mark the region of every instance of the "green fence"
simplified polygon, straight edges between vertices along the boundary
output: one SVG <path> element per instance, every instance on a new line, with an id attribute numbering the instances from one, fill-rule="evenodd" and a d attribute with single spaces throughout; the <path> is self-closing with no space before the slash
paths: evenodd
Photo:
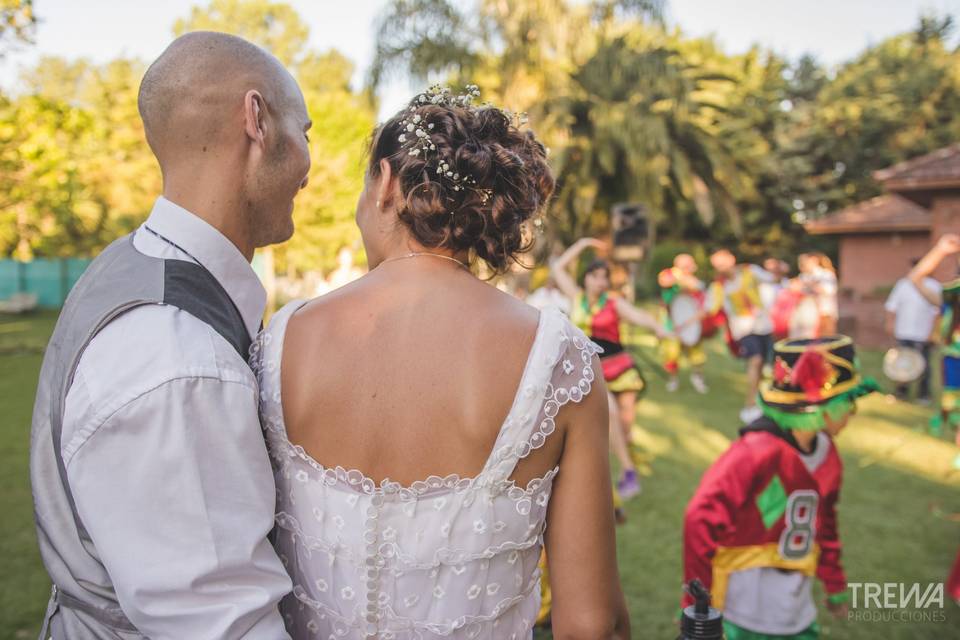
<path id="1" fill-rule="evenodd" d="M 37 296 L 39 306 L 47 308 L 56 308 L 61 306 L 70 290 L 88 266 L 91 260 L 86 258 L 67 258 L 63 259 L 37 259 L 27 262 L 22 262 L 8 259 L 0 260 L 0 301 L 18 293 L 33 294 Z"/>

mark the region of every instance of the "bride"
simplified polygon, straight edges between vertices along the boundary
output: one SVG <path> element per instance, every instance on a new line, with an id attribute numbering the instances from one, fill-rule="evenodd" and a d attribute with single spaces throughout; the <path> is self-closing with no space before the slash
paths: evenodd
<path id="1" fill-rule="evenodd" d="M 491 106 L 474 106 L 475 86 L 460 96 L 434 86 L 375 131 L 356 213 L 371 271 L 363 277 L 319 299 L 292 302 L 279 310 L 254 347 L 253 360 L 260 379 L 262 418 L 274 462 L 278 492 L 275 545 L 295 584 L 281 608 L 292 638 L 530 638 L 539 605 L 539 558 L 545 544 L 553 596 L 552 623 L 556 638 L 627 638 L 630 629 L 616 566 L 607 437 L 607 402 L 596 347 L 558 311 L 536 311 L 472 275 L 472 260 L 500 272 L 525 248 L 524 223 L 543 212 L 554 186 L 542 144 L 511 115 Z"/>

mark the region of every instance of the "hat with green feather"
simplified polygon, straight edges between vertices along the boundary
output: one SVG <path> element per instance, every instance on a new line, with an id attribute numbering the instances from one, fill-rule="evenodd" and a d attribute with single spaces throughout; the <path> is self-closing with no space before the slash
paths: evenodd
<path id="1" fill-rule="evenodd" d="M 818 430 L 824 428 L 824 413 L 835 419 L 852 409 L 856 399 L 880 389 L 875 380 L 861 377 L 853 341 L 848 336 L 836 335 L 810 339 L 789 339 L 780 341 L 774 345 L 774 365 L 772 378 L 761 385 L 759 396 L 759 405 L 765 415 L 782 427 L 787 429 Z"/>

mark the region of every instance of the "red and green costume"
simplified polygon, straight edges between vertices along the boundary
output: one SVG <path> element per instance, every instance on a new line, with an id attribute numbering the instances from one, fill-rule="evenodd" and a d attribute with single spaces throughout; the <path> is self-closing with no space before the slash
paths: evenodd
<path id="1" fill-rule="evenodd" d="M 702 345 L 703 339 L 712 336 L 716 331 L 716 319 L 708 318 L 699 321 L 701 325 L 701 340 L 693 345 L 684 344 L 676 336 L 660 339 L 660 354 L 664 368 L 669 375 L 677 375 L 680 359 L 684 355 L 692 367 L 701 367 L 706 363 L 707 357 Z M 676 321 L 671 312 L 671 304 L 681 295 L 686 295 L 693 299 L 702 310 L 706 296 L 702 283 L 692 278 L 686 279 L 676 267 L 662 270 L 658 276 L 658 282 L 661 286 L 661 297 L 665 310 L 665 329 L 672 334 L 676 329 Z M 683 286 L 681 282 L 688 282 L 691 279 L 700 286 Z"/>
<path id="2" fill-rule="evenodd" d="M 764 567 L 795 571 L 821 579 L 828 594 L 844 594 L 846 581 L 840 561 L 841 545 L 838 534 L 836 509 L 842 481 L 842 463 L 831 439 L 821 439 L 827 448 L 819 465 L 811 471 L 783 432 L 767 418 L 764 423 L 751 425 L 707 471 L 686 510 L 684 532 L 684 582 L 698 578 L 711 590 L 714 606 L 722 610 L 725 605 L 726 590 L 731 573 L 759 567 Z"/>
<path id="3" fill-rule="evenodd" d="M 684 525 L 684 582 L 697 578 L 712 591 L 714 606 L 724 612 L 727 635 L 732 638 L 817 638 L 816 609 L 812 597 L 812 578 L 819 578 L 830 600 L 837 602 L 846 598 L 846 580 L 840 560 L 841 548 L 837 523 L 837 510 L 843 473 L 841 460 L 831 438 L 823 430 L 826 416 L 837 419 L 852 409 L 856 398 L 877 389 L 876 382 L 859 377 L 852 341 L 844 336 L 806 340 L 785 340 L 776 344 L 774 380 L 762 387 L 759 402 L 765 416 L 740 431 L 740 436 L 707 471 L 686 510 Z M 818 431 L 808 450 L 802 449 L 793 435 L 794 431 Z M 687 596 L 683 606 L 693 603 Z"/>
<path id="4" fill-rule="evenodd" d="M 622 345 L 620 331 L 620 317 L 617 309 L 615 297 L 604 292 L 592 306 L 584 293 L 574 301 L 570 319 L 595 343 L 604 350 L 600 357 L 603 372 L 608 389 L 614 393 L 631 391 L 640 392 L 645 389 L 646 383 L 633 357 Z"/>

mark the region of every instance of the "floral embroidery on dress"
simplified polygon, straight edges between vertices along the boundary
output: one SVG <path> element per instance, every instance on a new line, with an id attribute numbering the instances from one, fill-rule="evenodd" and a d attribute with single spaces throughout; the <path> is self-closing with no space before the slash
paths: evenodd
<path id="1" fill-rule="evenodd" d="M 513 404 L 482 471 L 474 477 L 432 476 L 405 486 L 385 478 L 379 484 L 358 470 L 323 466 L 287 437 L 282 414 L 279 367 L 286 321 L 300 303 L 291 303 L 277 314 L 251 347 L 251 361 L 260 385 L 260 413 L 278 487 L 275 545 L 294 582 L 293 593 L 281 604 L 282 613 L 291 637 L 355 639 L 373 637 L 400 640 L 438 640 L 442 638 L 529 638 L 539 607 L 539 574 L 536 567 L 542 545 L 546 514 L 557 467 L 520 487 L 510 478 L 518 462 L 545 443 L 557 428 L 556 419 L 565 404 L 579 402 L 590 393 L 594 379 L 594 359 L 599 349 L 557 312 L 543 312 Z"/>

